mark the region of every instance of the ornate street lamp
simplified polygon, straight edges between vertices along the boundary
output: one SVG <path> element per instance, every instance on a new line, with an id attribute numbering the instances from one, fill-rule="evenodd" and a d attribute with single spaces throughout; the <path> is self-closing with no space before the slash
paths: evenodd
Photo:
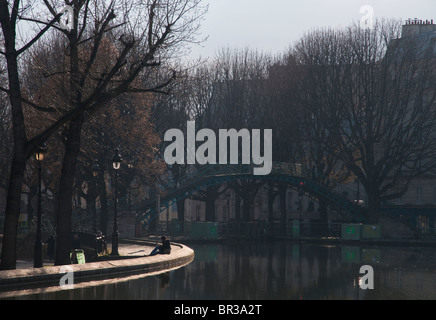
<path id="1" fill-rule="evenodd" d="M 37 216 L 37 224 L 36 237 L 34 245 L 34 268 L 39 268 L 43 267 L 42 244 L 41 227 L 42 229 L 41 221 L 42 217 L 41 210 L 41 190 L 42 186 L 41 177 L 41 162 L 44 160 L 47 148 L 45 144 L 43 144 L 35 151 L 35 157 L 38 163 L 38 193 Z"/>
<path id="2" fill-rule="evenodd" d="M 119 149 L 117 148 L 112 158 L 112 163 L 115 170 L 115 191 L 114 212 L 114 222 L 112 240 L 112 250 L 111 255 L 119 255 L 118 250 L 118 239 L 119 235 L 118 228 L 117 207 L 118 197 L 117 183 L 118 177 L 118 171 L 120 168 L 122 160 L 123 161 L 119 153 Z"/>
<path id="3" fill-rule="evenodd" d="M 39 163 L 44 160 L 47 149 L 46 144 L 44 143 L 39 147 L 38 148 L 35 153 L 35 157 L 36 159 Z"/>
<path id="4" fill-rule="evenodd" d="M 117 147 L 114 152 L 115 152 L 112 159 L 113 167 L 116 171 L 117 170 L 120 168 L 121 162 L 124 160 L 121 157 L 120 153 L 119 155 L 119 150 Z"/>

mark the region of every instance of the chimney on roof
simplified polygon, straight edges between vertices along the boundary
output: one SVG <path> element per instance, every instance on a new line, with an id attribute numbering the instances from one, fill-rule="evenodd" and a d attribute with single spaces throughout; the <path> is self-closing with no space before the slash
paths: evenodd
<path id="1" fill-rule="evenodd" d="M 417 18 L 413 18 L 415 19 L 408 18 L 405 22 L 405 23 L 402 27 L 402 36 L 408 35 L 409 36 L 416 36 L 425 33 L 432 32 L 436 32 L 436 24 L 433 23 L 433 19 L 429 20 L 420 20 Z"/>

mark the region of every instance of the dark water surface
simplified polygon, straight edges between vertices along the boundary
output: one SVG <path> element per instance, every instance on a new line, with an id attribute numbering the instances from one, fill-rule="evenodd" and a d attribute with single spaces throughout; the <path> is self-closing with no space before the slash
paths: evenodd
<path id="1" fill-rule="evenodd" d="M 194 244 L 188 245 L 195 250 L 195 260 L 188 266 L 162 274 L 152 276 L 103 281 L 76 285 L 72 290 L 45 289 L 22 292 L 3 297 L 15 299 L 129 299 L 164 300 L 168 299 L 209 300 L 251 300 L 314 299 L 318 300 L 337 299 L 436 299 L 436 248 L 428 247 L 391 247 L 387 246 L 373 247 L 332 246 L 286 242 L 248 242 L 242 242 L 198 245 Z M 371 265 L 374 271 L 374 289 L 363 290 L 359 286 L 359 270 L 362 265 Z"/>

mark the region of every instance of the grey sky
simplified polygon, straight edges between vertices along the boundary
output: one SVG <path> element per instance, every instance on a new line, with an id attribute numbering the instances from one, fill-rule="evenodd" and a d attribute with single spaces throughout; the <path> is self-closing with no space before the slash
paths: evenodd
<path id="1" fill-rule="evenodd" d="M 203 35 L 209 35 L 208 40 L 200 47 L 196 46 L 192 48 L 192 57 L 202 56 L 207 57 L 214 56 L 217 50 L 223 47 L 238 48 L 248 47 L 254 49 L 258 49 L 267 53 L 280 53 L 291 45 L 306 32 L 317 27 L 344 27 L 355 21 L 359 21 L 364 16 L 360 12 L 360 8 L 365 5 L 373 6 L 375 17 L 400 18 L 404 20 L 408 18 L 431 19 L 436 23 L 436 0 L 306 0 L 302 1 L 297 0 L 204 0 L 205 3 L 209 3 L 209 11 L 206 16 L 201 29 Z"/>

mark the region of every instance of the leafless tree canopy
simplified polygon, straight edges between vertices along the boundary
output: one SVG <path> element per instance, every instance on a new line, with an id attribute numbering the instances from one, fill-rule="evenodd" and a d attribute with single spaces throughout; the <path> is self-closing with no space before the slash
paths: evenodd
<path id="1" fill-rule="evenodd" d="M 5 229 L 9 230 L 4 237 L 2 256 L 2 268 L 15 268 L 15 247 L 20 195 L 26 161 L 38 146 L 64 126 L 65 148 L 62 172 L 59 184 L 58 208 L 59 264 L 67 263 L 70 226 L 72 188 L 77 159 L 80 149 L 82 126 L 89 117 L 110 104 L 113 99 L 125 93 L 167 93 L 166 88 L 176 75 L 167 61 L 188 49 L 187 45 L 200 41 L 197 32 L 201 21 L 207 9 L 199 0 L 151 1 L 111 1 L 79 0 L 62 2 L 49 0 L 40 2 L 16 0 L 12 2 L 4 0 L 0 2 L 0 19 L 3 39 L 0 51 L 8 71 L 8 83 L 0 85 L 1 90 L 9 94 L 11 103 L 14 144 L 14 150 L 6 212 Z M 33 55 L 41 58 L 37 67 L 30 70 L 49 92 L 44 98 L 28 88 L 25 93 L 20 86 L 21 61 L 35 61 L 21 58 L 31 50 Z M 33 133 L 28 137 L 24 121 L 23 104 L 39 112 L 48 113 L 52 120 L 41 130 Z M 26 36 L 21 38 L 18 29 L 23 23 L 28 26 Z M 67 5 L 72 8 L 72 15 L 62 14 Z M 32 88 L 41 87 L 40 82 Z"/>
<path id="2" fill-rule="evenodd" d="M 362 183 L 369 197 L 369 214 L 372 220 L 382 201 L 398 198 L 405 193 L 412 178 L 434 171 L 435 133 L 435 91 L 430 85 L 434 79 L 434 58 L 419 39 L 403 36 L 400 40 L 399 25 L 389 21 L 378 21 L 373 30 L 360 29 L 356 24 L 345 30 L 322 30 L 307 35 L 296 45 L 294 54 L 304 71 L 303 83 L 305 90 L 304 104 L 313 116 L 321 115 L 326 121 L 326 128 L 330 137 L 321 141 L 329 152 L 337 155 Z"/>

